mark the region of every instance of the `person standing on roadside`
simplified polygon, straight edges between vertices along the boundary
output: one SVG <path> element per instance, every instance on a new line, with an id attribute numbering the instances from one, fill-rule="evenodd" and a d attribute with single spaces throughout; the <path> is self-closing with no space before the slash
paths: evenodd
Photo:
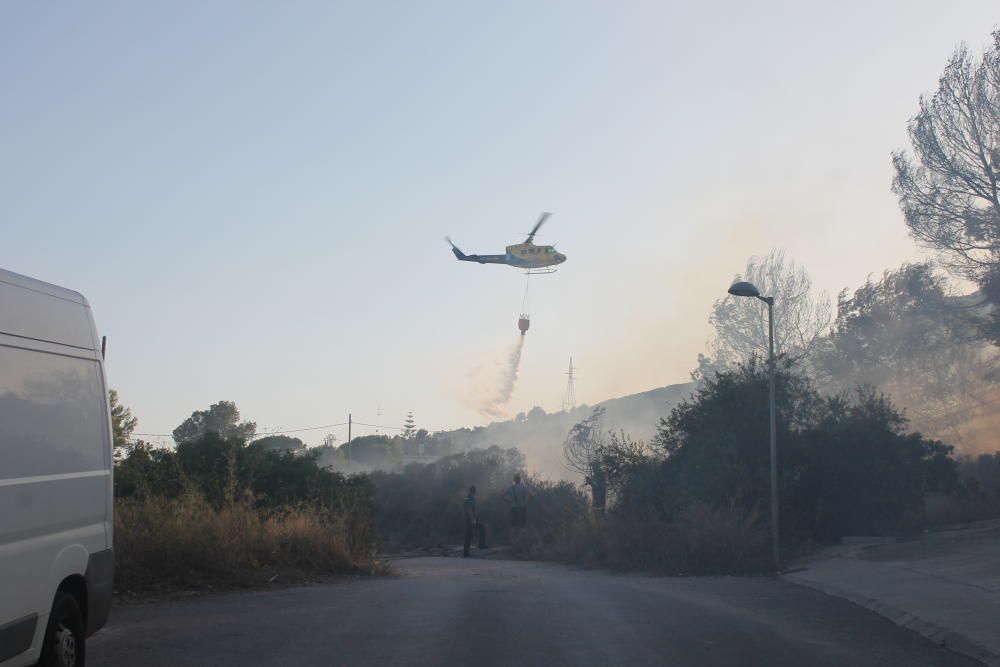
<path id="1" fill-rule="evenodd" d="M 526 527 L 526 518 L 527 502 L 530 496 L 529 490 L 522 480 L 521 476 L 518 472 L 513 479 L 513 484 L 504 495 L 504 499 L 510 506 L 512 537 L 515 541 L 520 534 L 520 531 Z"/>
<path id="2" fill-rule="evenodd" d="M 479 540 L 478 549 L 486 549 L 485 538 L 485 527 L 478 522 L 475 497 L 476 495 L 476 488 L 474 485 L 469 487 L 469 492 L 463 504 L 463 509 L 465 525 L 463 557 L 469 557 L 471 545 L 474 535 L 478 532 Z"/>

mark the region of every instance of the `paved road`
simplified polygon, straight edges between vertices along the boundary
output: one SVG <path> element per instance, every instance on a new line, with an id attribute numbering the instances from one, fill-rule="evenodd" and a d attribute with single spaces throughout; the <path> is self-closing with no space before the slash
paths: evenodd
<path id="1" fill-rule="evenodd" d="M 449 558 L 423 558 L 398 562 L 397 576 L 266 592 L 214 596 L 179 602 L 154 603 L 116 608 L 108 626 L 90 642 L 90 664 L 100 666 L 214 665 L 685 665 L 831 665 L 978 665 L 851 603 L 772 578 L 657 578 L 578 570 L 550 564 Z"/>

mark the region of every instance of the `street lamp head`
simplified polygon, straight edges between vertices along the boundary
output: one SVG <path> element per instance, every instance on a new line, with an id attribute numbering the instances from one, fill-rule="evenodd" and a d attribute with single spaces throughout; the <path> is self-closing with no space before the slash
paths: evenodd
<path id="1" fill-rule="evenodd" d="M 735 296 L 746 297 L 760 297 L 760 292 L 752 283 L 744 281 L 740 281 L 735 283 L 728 289 L 728 293 Z"/>

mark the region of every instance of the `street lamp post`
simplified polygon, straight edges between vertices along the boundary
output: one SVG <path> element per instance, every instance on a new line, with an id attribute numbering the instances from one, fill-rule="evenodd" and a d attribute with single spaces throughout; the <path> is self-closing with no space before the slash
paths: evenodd
<path id="1" fill-rule="evenodd" d="M 728 290 L 729 294 L 736 296 L 757 298 L 768 305 L 768 323 L 769 329 L 768 346 L 770 446 L 770 474 L 771 496 L 770 503 L 771 525 L 772 557 L 773 565 L 777 571 L 780 567 L 779 516 L 776 430 L 775 366 L 774 343 L 774 297 L 763 297 L 754 285 L 748 282 L 741 281 L 733 284 Z"/>

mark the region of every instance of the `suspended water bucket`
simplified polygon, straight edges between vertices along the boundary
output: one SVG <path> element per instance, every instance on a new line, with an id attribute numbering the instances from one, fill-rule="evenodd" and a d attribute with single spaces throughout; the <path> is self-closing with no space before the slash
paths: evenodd
<path id="1" fill-rule="evenodd" d="M 528 315 L 522 314 L 518 321 L 518 327 L 520 331 L 523 337 L 528 330 L 530 325 L 530 321 Z"/>

